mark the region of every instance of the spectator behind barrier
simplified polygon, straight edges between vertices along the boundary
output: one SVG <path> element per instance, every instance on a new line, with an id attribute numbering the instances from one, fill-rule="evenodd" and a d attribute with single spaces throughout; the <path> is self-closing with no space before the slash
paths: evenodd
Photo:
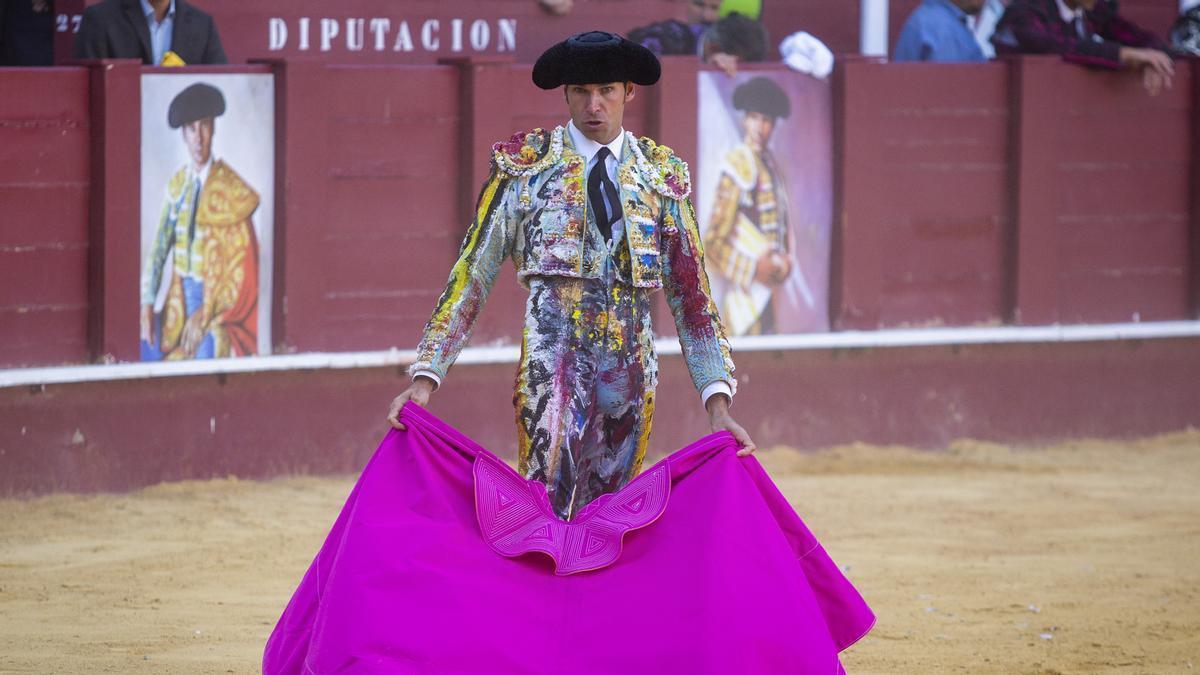
<path id="1" fill-rule="evenodd" d="M 715 65 L 731 76 L 735 75 L 740 62 L 760 62 L 766 59 L 767 49 L 767 33 L 759 21 L 735 13 L 722 18 L 715 23 L 701 36 L 700 53 L 705 62 Z"/>
<path id="2" fill-rule="evenodd" d="M 675 20 L 663 21 L 632 29 L 627 34 L 627 39 L 643 46 L 658 55 L 700 55 L 705 62 L 718 66 L 731 75 L 735 74 L 739 63 L 765 60 L 767 48 L 767 35 L 760 22 L 735 13 L 706 26 L 698 23 L 688 24 Z M 711 8 L 715 13 L 715 3 Z"/>
<path id="3" fill-rule="evenodd" d="M 719 16 L 724 17 L 736 13 L 757 20 L 761 20 L 762 6 L 762 0 L 722 0 L 719 9 Z"/>
<path id="4" fill-rule="evenodd" d="M 54 8 L 53 0 L 0 0 L 0 66 L 53 66 Z"/>
<path id="5" fill-rule="evenodd" d="M 1200 1 L 1182 13 L 1171 29 L 1170 36 L 1172 46 L 1178 53 L 1200 56 Z"/>
<path id="6" fill-rule="evenodd" d="M 984 5 L 984 0 L 925 0 L 909 15 L 900 33 L 893 55 L 894 61 L 980 62 L 987 59 L 976 40 L 971 27 L 972 18 L 978 16 Z"/>
<path id="7" fill-rule="evenodd" d="M 991 38 L 998 54 L 1061 54 L 1065 60 L 1087 66 L 1115 70 L 1125 67 L 1142 69 L 1144 88 L 1152 95 L 1157 95 L 1162 89 L 1171 87 L 1174 69 L 1164 43 L 1154 35 L 1118 15 L 1114 0 L 1012 0 Z"/>
<path id="8" fill-rule="evenodd" d="M 227 63 L 216 25 L 211 16 L 183 0 L 104 0 L 85 9 L 74 45 L 75 58 L 83 59 L 128 58 L 141 59 L 146 65 L 190 65 Z"/>
<path id="9" fill-rule="evenodd" d="M 631 29 L 626 35 L 627 39 L 649 49 L 657 56 L 670 55 L 698 55 L 701 37 L 708 28 L 717 20 L 721 0 L 688 0 L 686 20 L 670 19 Z"/>

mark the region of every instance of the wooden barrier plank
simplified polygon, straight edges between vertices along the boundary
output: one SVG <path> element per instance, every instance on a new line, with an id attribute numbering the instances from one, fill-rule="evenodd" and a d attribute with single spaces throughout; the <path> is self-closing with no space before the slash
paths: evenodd
<path id="1" fill-rule="evenodd" d="M 0 293 L 0 367 L 42 363 L 81 362 L 88 358 L 86 335 L 88 295 L 87 285 L 89 188 L 91 176 L 88 71 L 83 68 L 0 69 L 0 169 Z"/>
<path id="2" fill-rule="evenodd" d="M 1191 89 L 1191 154 L 1190 177 L 1189 240 L 1190 259 L 1189 264 L 1189 273 L 1185 281 L 1188 287 L 1189 305 L 1189 318 L 1200 319 L 1200 59 L 1194 58 L 1187 64 L 1186 75 L 1190 79 Z"/>
<path id="3" fill-rule="evenodd" d="M 1059 196 L 1052 187 L 1057 185 L 1057 169 L 1051 149 L 1055 147 L 1058 114 L 1061 103 L 1058 93 L 1065 72 L 1058 56 L 1016 58 L 1008 61 L 1011 70 L 1010 98 L 1012 113 L 1011 155 L 1014 159 L 1011 174 L 1014 221 L 1012 267 L 1009 271 L 1012 288 L 1010 321 L 1024 325 L 1051 324 L 1059 322 L 1057 275 L 1058 230 L 1055 226 Z"/>
<path id="4" fill-rule="evenodd" d="M 5 367 L 56 365 L 78 363 L 85 360 L 88 348 L 87 322 L 89 310 L 86 300 L 61 304 L 45 305 L 34 311 L 22 306 L 0 306 L 0 363 Z"/>
<path id="5" fill-rule="evenodd" d="M 1059 90 L 1060 112 L 1054 119 L 1056 143 L 1051 148 L 1056 167 L 1057 208 L 1053 226 L 1057 232 L 1060 318 L 1064 321 L 1165 320 L 1185 318 L 1189 313 L 1186 283 L 1187 217 L 1189 209 L 1189 166 L 1193 159 L 1181 139 L 1190 136 L 1191 106 L 1186 86 L 1148 97 L 1137 73 L 1082 72 L 1069 73 Z M 1181 68 L 1181 85 L 1187 81 L 1187 66 Z"/>
<path id="6" fill-rule="evenodd" d="M 1010 223 L 1007 184 L 1008 175 L 1006 71 L 997 64 L 965 64 L 931 67 L 926 64 L 886 64 L 854 59 L 843 63 L 835 108 L 838 219 L 831 301 L 835 327 L 869 329 L 892 325 L 999 323 L 1005 313 L 1004 260 Z"/>
<path id="7" fill-rule="evenodd" d="M 0 307 L 16 307 L 26 311 L 37 311 L 39 307 L 50 305 L 84 304 L 87 293 L 87 272 L 88 248 L 86 244 L 63 245 L 51 244 L 10 249 L 0 245 Z"/>
<path id="8" fill-rule="evenodd" d="M 89 237 L 89 343 L 92 360 L 134 361 L 139 359 L 138 330 L 139 264 L 130 264 L 140 250 L 139 214 L 140 192 L 140 154 L 134 150 L 140 147 L 140 107 L 141 99 L 140 62 L 129 60 L 106 60 L 89 63 L 92 123 L 91 166 L 92 182 Z"/>

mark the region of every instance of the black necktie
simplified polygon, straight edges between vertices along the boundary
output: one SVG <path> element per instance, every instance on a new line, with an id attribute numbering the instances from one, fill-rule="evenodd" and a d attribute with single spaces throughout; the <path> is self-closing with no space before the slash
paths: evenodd
<path id="1" fill-rule="evenodd" d="M 613 223 L 621 217 L 618 191 L 608 176 L 606 165 L 606 158 L 612 154 L 607 147 L 603 147 L 596 153 L 596 162 L 589 174 L 587 185 L 589 202 L 599 229 L 606 241 L 611 239 L 612 234 L 611 229 Z"/>

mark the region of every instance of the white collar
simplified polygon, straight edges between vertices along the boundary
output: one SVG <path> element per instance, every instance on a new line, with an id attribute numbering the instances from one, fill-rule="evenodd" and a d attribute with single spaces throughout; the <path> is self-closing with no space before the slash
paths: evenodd
<path id="1" fill-rule="evenodd" d="M 622 127 L 614 140 L 604 145 L 588 138 L 574 125 L 573 121 L 569 121 L 567 127 L 573 145 L 576 151 L 585 158 L 586 163 L 590 164 L 596 153 L 603 147 L 607 147 L 618 162 L 621 160 L 625 131 Z"/>
<path id="2" fill-rule="evenodd" d="M 1083 18 L 1085 11 L 1081 6 L 1074 9 L 1069 8 L 1066 4 L 1064 0 L 1055 0 L 1060 13 L 1060 16 L 1064 22 L 1073 23 L 1077 20 Z"/>
<path id="3" fill-rule="evenodd" d="M 197 170 L 190 161 L 188 165 L 190 173 L 195 177 L 198 177 L 201 183 L 206 183 L 214 161 L 211 152 L 209 158 L 204 166 Z"/>

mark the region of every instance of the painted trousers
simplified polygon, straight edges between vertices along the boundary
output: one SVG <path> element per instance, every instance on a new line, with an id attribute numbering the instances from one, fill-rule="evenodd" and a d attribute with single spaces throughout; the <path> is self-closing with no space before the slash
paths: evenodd
<path id="1" fill-rule="evenodd" d="M 514 399 L 518 430 L 519 472 L 546 485 L 552 507 L 560 518 L 569 520 L 596 497 L 618 490 L 640 472 L 651 427 L 658 372 L 651 326 L 651 304 L 648 289 L 635 288 L 617 278 L 610 261 L 600 279 L 532 277 Z"/>

